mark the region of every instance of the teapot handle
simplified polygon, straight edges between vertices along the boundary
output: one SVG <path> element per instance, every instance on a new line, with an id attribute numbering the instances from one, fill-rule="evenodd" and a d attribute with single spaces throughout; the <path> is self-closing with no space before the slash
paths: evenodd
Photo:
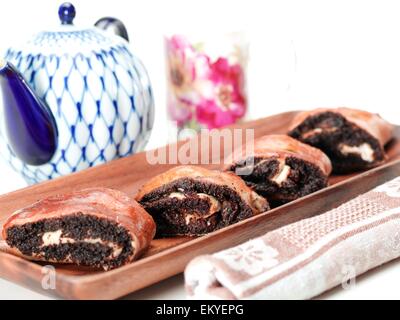
<path id="1" fill-rule="evenodd" d="M 110 30 L 111 31 L 115 34 L 123 38 L 127 41 L 129 42 L 129 38 L 127 30 L 124 24 L 118 19 L 111 17 L 106 17 L 99 19 L 95 24 L 95 26 L 101 29 L 106 31 Z"/>

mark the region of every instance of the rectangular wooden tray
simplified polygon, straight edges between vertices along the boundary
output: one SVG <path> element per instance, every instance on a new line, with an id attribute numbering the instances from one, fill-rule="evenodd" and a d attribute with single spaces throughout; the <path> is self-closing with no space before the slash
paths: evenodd
<path id="1" fill-rule="evenodd" d="M 26 260 L 0 251 L 0 277 L 43 293 L 73 299 L 112 299 L 120 297 L 182 272 L 189 261 L 196 256 L 217 251 L 233 246 L 287 224 L 320 214 L 343 203 L 383 182 L 400 175 L 400 128 L 396 128 L 395 139 L 388 148 L 389 159 L 386 164 L 366 172 L 343 176 L 331 176 L 330 187 L 286 205 L 199 238 L 178 237 L 174 238 L 153 240 L 150 249 L 143 258 L 128 265 L 108 272 L 97 271 L 65 265 L 56 265 L 56 288 L 52 290 L 44 290 L 41 285 L 43 277 L 42 268 L 44 264 Z M 133 195 L 147 179 L 168 169 L 172 165 L 149 165 L 144 152 L 64 177 L 29 187 L 0 196 L 0 227 L 12 212 L 37 200 L 47 196 L 82 188 L 100 186 L 118 189 Z M 290 122 L 296 112 L 289 112 L 241 124 L 238 128 L 254 128 L 256 137 L 273 133 L 285 133 Z M 215 168 L 219 165 L 208 165 L 206 167 Z M 0 248 L 5 242 L 0 239 Z"/>

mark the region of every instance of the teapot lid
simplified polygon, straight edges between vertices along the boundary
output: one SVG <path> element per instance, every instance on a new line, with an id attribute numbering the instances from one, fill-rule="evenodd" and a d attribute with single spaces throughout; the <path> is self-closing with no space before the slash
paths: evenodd
<path id="1" fill-rule="evenodd" d="M 111 46 L 126 45 L 127 41 L 121 37 L 104 31 L 96 27 L 83 28 L 75 26 L 73 23 L 76 13 L 75 7 L 70 3 L 64 3 L 59 7 L 58 14 L 61 24 L 57 27 L 51 30 L 42 31 L 36 34 L 27 42 L 22 51 L 34 54 L 52 55 L 75 54 L 91 51 L 95 51 L 108 50 Z"/>

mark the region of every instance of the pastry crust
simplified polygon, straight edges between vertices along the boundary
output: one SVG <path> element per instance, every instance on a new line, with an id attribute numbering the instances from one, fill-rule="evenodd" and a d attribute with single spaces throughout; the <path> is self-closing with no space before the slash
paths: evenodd
<path id="1" fill-rule="evenodd" d="M 393 135 L 394 126 L 385 120 L 378 114 L 371 113 L 363 110 L 356 109 L 345 107 L 340 107 L 336 108 L 318 108 L 313 110 L 301 112 L 296 115 L 293 120 L 288 130 L 291 131 L 297 127 L 307 119 L 308 117 L 320 114 L 326 112 L 331 112 L 340 114 L 350 122 L 354 124 L 360 128 L 366 131 L 378 140 L 382 148 L 392 139 Z"/>
<path id="2" fill-rule="evenodd" d="M 297 140 L 286 135 L 266 135 L 254 140 L 254 151 L 249 153 L 248 154 L 246 146 L 244 146 L 240 149 L 233 152 L 226 160 L 224 170 L 231 170 L 232 166 L 244 160 L 248 157 L 263 158 L 263 159 L 274 158 L 285 160 L 290 157 L 295 157 L 315 165 L 327 176 L 329 176 L 332 170 L 332 166 L 328 156 L 320 150 Z"/>
<path id="3" fill-rule="evenodd" d="M 222 186 L 226 186 L 232 189 L 240 195 L 242 199 L 250 206 L 254 214 L 261 213 L 258 208 L 260 203 L 267 208 L 268 206 L 268 202 L 254 192 L 246 185 L 244 181 L 234 174 L 230 172 L 222 172 L 213 170 L 209 170 L 201 167 L 189 166 L 177 166 L 149 180 L 139 191 L 135 197 L 136 200 L 140 202 L 145 195 L 165 185 L 182 178 L 191 178 L 197 181 L 215 184 Z"/>
<path id="4" fill-rule="evenodd" d="M 250 187 L 259 194 L 267 198 L 272 207 L 278 206 L 297 199 L 328 186 L 328 177 L 332 170 L 331 162 L 327 156 L 320 150 L 285 135 L 267 135 L 253 140 L 253 150 L 246 145 L 234 151 L 226 160 L 225 170 L 234 172 L 240 176 L 245 182 Z"/>
<path id="5" fill-rule="evenodd" d="M 321 149 L 329 156 L 335 173 L 349 173 L 374 167 L 382 163 L 387 159 L 384 148 L 387 143 L 392 139 L 394 127 L 388 122 L 381 118 L 379 115 L 360 110 L 341 107 L 332 109 L 326 108 L 321 108 L 309 111 L 301 112 L 295 116 L 290 126 L 288 134 L 293 137 L 303 142 Z"/>
<path id="6" fill-rule="evenodd" d="M 126 230 L 131 237 L 133 250 L 128 260 L 131 261 L 140 256 L 149 246 L 151 241 L 155 235 L 156 227 L 152 218 L 139 204 L 124 193 L 119 191 L 105 188 L 90 188 L 79 191 L 53 196 L 39 201 L 31 205 L 17 211 L 8 218 L 3 227 L 2 234 L 3 239 L 7 241 L 7 231 L 14 227 L 37 223 L 43 221 L 50 221 L 54 219 L 66 219 L 78 214 L 82 217 L 92 217 L 105 222 L 109 222 Z M 14 247 L 10 250 L 26 258 L 30 258 L 34 260 L 47 260 L 40 257 L 30 257 L 24 254 Z M 54 261 L 62 263 L 64 261 Z"/>
<path id="7" fill-rule="evenodd" d="M 155 177 L 145 184 L 135 197 L 153 217 L 157 225 L 157 235 L 162 236 L 187 235 L 202 235 L 219 229 L 269 210 L 268 201 L 253 191 L 238 177 L 231 173 L 209 170 L 204 168 L 191 166 L 178 166 Z"/>

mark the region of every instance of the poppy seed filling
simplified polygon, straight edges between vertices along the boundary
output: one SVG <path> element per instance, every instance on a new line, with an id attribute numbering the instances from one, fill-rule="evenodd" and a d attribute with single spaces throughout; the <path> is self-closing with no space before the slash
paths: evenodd
<path id="1" fill-rule="evenodd" d="M 237 163 L 229 169 L 234 172 L 247 163 L 254 163 L 253 167 L 249 174 L 240 176 L 248 186 L 267 199 L 273 207 L 278 206 L 314 192 L 327 186 L 328 182 L 327 178 L 319 167 L 309 162 L 307 162 L 295 157 L 289 157 L 284 160 L 273 157 L 267 159 L 260 157 L 251 157 Z"/>
<path id="2" fill-rule="evenodd" d="M 30 256 L 34 258 L 43 258 L 47 261 L 58 263 L 72 263 L 80 265 L 102 268 L 106 270 L 121 266 L 128 261 L 133 254 L 135 249 L 132 237 L 126 229 L 114 222 L 107 219 L 89 215 L 85 215 L 80 212 L 63 217 L 44 219 L 34 222 L 10 227 L 7 231 L 7 242 L 9 246 L 17 248 L 23 255 Z"/>
<path id="3" fill-rule="evenodd" d="M 181 178 L 160 187 L 148 193 L 142 198 L 140 202 L 148 212 L 152 215 L 157 223 L 157 236 L 182 235 L 199 235 L 208 233 L 252 216 L 253 212 L 251 208 L 240 196 L 237 192 L 226 186 L 211 183 L 189 178 Z"/>
<path id="4" fill-rule="evenodd" d="M 353 124 L 340 114 L 333 112 L 325 112 L 306 118 L 303 122 L 291 131 L 289 135 L 294 138 L 320 149 L 327 154 L 331 161 L 333 166 L 334 173 L 345 173 L 364 169 L 373 166 L 377 163 L 384 160 L 384 151 L 378 140 L 366 131 Z"/>

